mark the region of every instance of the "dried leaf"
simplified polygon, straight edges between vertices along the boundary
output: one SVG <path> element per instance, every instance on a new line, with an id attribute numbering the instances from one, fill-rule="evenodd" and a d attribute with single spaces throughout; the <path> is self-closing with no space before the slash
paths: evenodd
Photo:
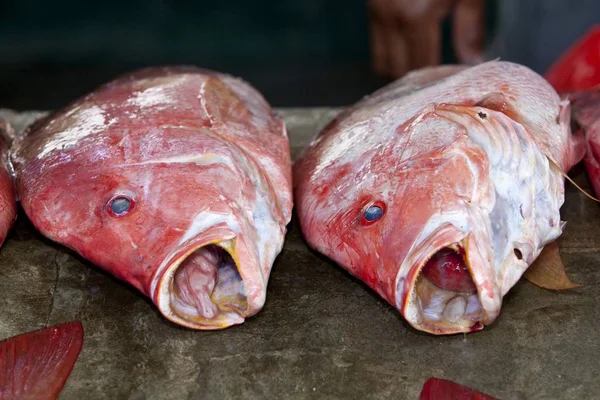
<path id="1" fill-rule="evenodd" d="M 83 328 L 81 322 L 70 322 L 52 326 L 10 338 L 0 342 L 0 400 L 17 399 L 56 399 L 67 380 L 79 355 L 83 342 Z"/>
<path id="2" fill-rule="evenodd" d="M 467 387 L 448 380 L 432 377 L 426 381 L 420 394 L 419 400 L 497 400 L 497 399 Z"/>
<path id="3" fill-rule="evenodd" d="M 561 259 L 559 249 L 556 241 L 546 245 L 536 260 L 526 271 L 523 276 L 532 283 L 542 288 L 554 290 L 562 290 L 571 289 L 582 285 L 573 282 L 568 278 L 565 272 L 564 265 Z"/>

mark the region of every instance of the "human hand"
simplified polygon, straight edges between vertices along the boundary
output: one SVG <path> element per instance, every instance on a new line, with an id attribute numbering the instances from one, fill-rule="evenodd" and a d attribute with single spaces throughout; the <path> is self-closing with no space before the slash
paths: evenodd
<path id="1" fill-rule="evenodd" d="M 393 78 L 399 78 L 409 71 L 427 66 L 441 64 L 441 24 L 446 17 L 452 15 L 453 32 L 452 43 L 459 63 L 476 64 L 483 60 L 482 54 L 484 41 L 484 14 L 485 0 L 368 0 L 368 5 L 372 66 L 376 73 Z"/>

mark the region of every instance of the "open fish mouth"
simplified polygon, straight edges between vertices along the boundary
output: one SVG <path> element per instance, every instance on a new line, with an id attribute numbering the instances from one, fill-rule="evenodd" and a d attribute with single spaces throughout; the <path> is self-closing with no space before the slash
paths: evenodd
<path id="1" fill-rule="evenodd" d="M 406 295 L 403 313 L 408 322 L 416 328 L 423 331 L 436 334 L 450 334 L 475 331 L 483 328 L 483 323 L 487 323 L 488 316 L 482 304 L 472 267 L 469 262 L 467 242 L 466 238 L 462 241 L 436 246 L 416 261 L 409 274 L 409 290 Z"/>
<path id="2" fill-rule="evenodd" d="M 248 308 L 248 302 L 244 283 L 238 269 L 239 265 L 235 249 L 235 239 L 203 244 L 192 248 L 173 261 L 166 270 L 159 285 L 159 296 L 157 303 L 165 316 L 173 321 L 188 327 L 198 329 L 220 329 L 233 325 L 240 324 L 244 321 Z"/>
<path id="3" fill-rule="evenodd" d="M 443 248 L 434 253 L 421 268 L 414 285 L 413 296 L 418 308 L 422 314 L 422 325 L 429 326 L 446 333 L 470 331 L 479 329 L 480 321 L 484 318 L 484 313 L 479 298 L 476 286 L 473 279 L 463 247 L 458 244 L 454 244 Z"/>

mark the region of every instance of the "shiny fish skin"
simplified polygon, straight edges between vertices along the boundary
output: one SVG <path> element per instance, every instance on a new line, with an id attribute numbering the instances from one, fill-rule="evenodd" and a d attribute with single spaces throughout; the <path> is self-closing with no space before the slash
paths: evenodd
<path id="1" fill-rule="evenodd" d="M 493 322 L 499 314 L 503 297 L 537 257 L 546 244 L 556 239 L 562 232 L 559 210 L 564 201 L 564 173 L 583 157 L 583 139 L 570 133 L 569 103 L 563 101 L 542 77 L 525 67 L 508 62 L 492 61 L 472 67 L 460 66 L 432 67 L 413 72 L 347 108 L 310 143 L 294 166 L 295 203 L 302 231 L 309 244 L 363 281 L 399 310 L 414 328 L 435 334 L 448 334 L 478 330 Z M 449 246 L 463 253 L 477 290 L 476 294 L 461 294 L 439 288 L 420 275 L 422 267 L 437 251 Z M 377 222 L 365 224 L 362 216 L 367 208 L 376 203 L 385 204 L 386 214 Z M 465 301 L 455 300 L 459 294 Z"/>
<path id="2" fill-rule="evenodd" d="M 13 128 L 5 121 L 0 118 L 0 247 L 5 241 L 7 236 L 17 217 L 17 203 L 13 177 L 12 172 L 12 167 L 9 160 L 9 143 L 13 133 Z"/>
<path id="3" fill-rule="evenodd" d="M 228 75 L 192 67 L 174 66 L 148 68 L 117 78 L 62 109 L 34 123 L 14 145 L 12 155 L 22 206 L 36 228 L 49 238 L 70 248 L 150 297 L 167 319 L 192 329 L 219 329 L 240 323 L 260 310 L 265 302 L 268 279 L 275 258 L 281 250 L 292 209 L 291 162 L 286 126 L 259 93 L 246 82 Z M 205 314 L 188 299 L 195 289 L 216 291 L 197 295 L 200 300 L 212 299 L 218 307 Z M 189 269 L 182 279 L 174 280 L 179 267 Z M 214 265 L 197 264 L 197 259 L 214 260 Z M 189 284 L 184 295 L 178 282 Z M 216 258 L 206 258 L 204 254 L 217 254 Z"/>

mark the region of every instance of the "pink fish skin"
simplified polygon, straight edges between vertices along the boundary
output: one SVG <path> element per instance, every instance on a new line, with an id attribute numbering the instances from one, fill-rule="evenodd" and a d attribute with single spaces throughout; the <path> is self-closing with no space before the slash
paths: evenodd
<path id="1" fill-rule="evenodd" d="M 569 94 L 567 98 L 571 101 L 571 106 L 573 110 L 573 118 L 579 125 L 585 136 L 587 149 L 584 161 L 588 178 L 592 185 L 596 196 L 600 195 L 600 86 L 592 89 Z"/>
<path id="2" fill-rule="evenodd" d="M 9 158 L 9 140 L 13 133 L 12 127 L 5 121 L 0 118 L 0 247 L 5 241 L 7 236 L 17 217 L 17 206 L 15 188 Z"/>
<path id="3" fill-rule="evenodd" d="M 31 126 L 14 146 L 12 156 L 22 206 L 36 228 L 49 238 L 70 248 L 151 298 L 165 317 L 175 323 L 194 329 L 219 329 L 240 323 L 260 310 L 265 302 L 267 285 L 274 260 L 281 250 L 292 209 L 291 160 L 285 124 L 256 90 L 242 80 L 217 72 L 182 66 L 145 68 L 117 79 Z"/>
<path id="4" fill-rule="evenodd" d="M 564 201 L 564 173 L 584 156 L 583 138 L 571 134 L 569 107 L 543 78 L 526 67 L 507 62 L 492 61 L 473 66 L 442 66 L 418 70 L 368 96 L 343 112 L 309 144 L 294 166 L 295 203 L 302 231 L 310 246 L 329 257 L 374 290 L 399 311 L 414 328 L 434 334 L 449 334 L 479 330 L 493 322 L 499 314 L 503 297 L 540 253 L 544 245 L 556 239 L 562 232 L 559 210 Z"/>

